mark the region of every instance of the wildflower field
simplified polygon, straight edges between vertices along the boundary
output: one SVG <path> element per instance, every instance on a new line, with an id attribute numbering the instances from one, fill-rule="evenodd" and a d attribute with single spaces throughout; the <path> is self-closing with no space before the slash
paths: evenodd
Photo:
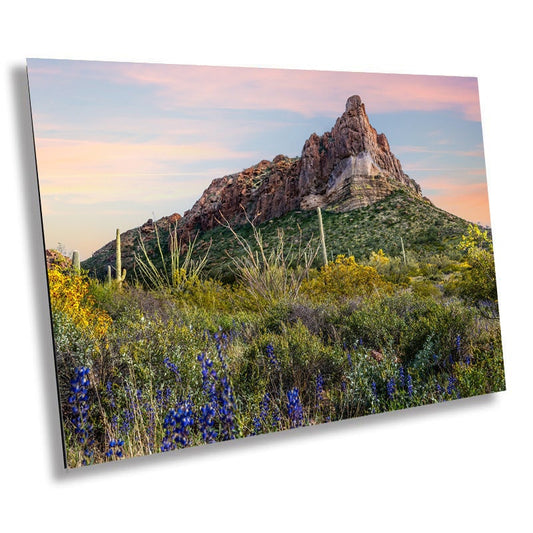
<path id="1" fill-rule="evenodd" d="M 285 250 L 282 233 L 274 248 L 265 248 L 259 231 L 254 229 L 251 242 L 233 234 L 244 254 L 227 262 L 234 275 L 227 283 L 205 274 L 189 253 L 179 262 L 170 262 L 171 276 L 154 275 L 108 282 L 90 278 L 84 271 L 52 265 L 48 271 L 61 410 L 68 467 L 107 462 L 205 444 L 500 391 L 505 387 L 491 237 L 474 225 L 452 247 L 443 252 L 412 251 L 392 256 L 378 249 L 357 260 L 348 251 L 321 265 L 314 250 L 303 245 L 297 252 Z M 202 264 L 209 264 L 208 251 Z"/>

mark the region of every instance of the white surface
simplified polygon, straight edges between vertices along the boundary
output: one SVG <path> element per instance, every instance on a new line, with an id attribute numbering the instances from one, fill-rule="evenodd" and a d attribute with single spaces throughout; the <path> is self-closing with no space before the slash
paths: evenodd
<path id="1" fill-rule="evenodd" d="M 2 55 L 2 251 L 2 441 L 0 454 L 2 485 L 0 524 L 5 531 L 163 531 L 290 531 L 526 531 L 531 526 L 532 474 L 531 431 L 532 365 L 531 318 L 532 314 L 531 151 L 530 17 L 525 14 L 525 2 L 490 3 L 449 1 L 439 5 L 426 2 L 293 2 L 112 2 L 12 2 L 2 18 L 0 50 Z M 35 180 L 24 79 L 25 57 L 87 59 L 478 76 L 500 296 L 508 391 L 486 397 L 253 439 L 70 472 L 63 472 Z"/>

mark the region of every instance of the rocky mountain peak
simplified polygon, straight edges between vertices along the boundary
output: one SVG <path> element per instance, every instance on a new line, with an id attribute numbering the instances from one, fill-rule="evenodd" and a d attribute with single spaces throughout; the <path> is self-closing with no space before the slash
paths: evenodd
<path id="1" fill-rule="evenodd" d="M 421 194 L 420 187 L 403 172 L 400 162 L 391 152 L 387 137 L 383 134 L 378 134 L 371 125 L 363 103 L 358 94 L 348 98 L 345 111 L 337 120 L 332 130 L 321 136 L 313 135 L 306 141 L 303 151 L 299 185 L 302 195 L 302 208 L 309 208 L 320 206 L 336 206 L 337 210 L 348 210 L 370 204 L 392 192 L 391 187 L 403 185 L 412 189 L 414 193 Z"/>
<path id="2" fill-rule="evenodd" d="M 348 98 L 344 112 L 337 120 L 332 130 L 320 136 L 313 132 L 304 145 L 301 157 L 292 159 L 279 154 L 273 161 L 263 161 L 241 172 L 214 180 L 190 211 L 186 212 L 180 225 L 184 232 L 207 230 L 217 225 L 218 221 L 225 219 L 234 224 L 244 223 L 247 217 L 259 223 L 285 214 L 294 209 L 311 209 L 321 206 L 337 211 L 346 211 L 367 205 L 385 197 L 399 186 L 408 187 L 414 194 L 421 195 L 420 187 L 403 172 L 400 162 L 391 152 L 386 135 L 377 133 L 371 125 L 360 96 L 354 95 Z"/>

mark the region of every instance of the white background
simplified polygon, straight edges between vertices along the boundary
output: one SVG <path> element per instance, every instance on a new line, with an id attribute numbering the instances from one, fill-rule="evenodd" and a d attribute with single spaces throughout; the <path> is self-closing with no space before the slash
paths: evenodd
<path id="1" fill-rule="evenodd" d="M 530 531 L 532 492 L 532 329 L 531 142 L 531 30 L 525 2 L 408 1 L 344 2 L 334 1 L 204 2 L 92 2 L 11 2 L 3 8 L 0 36 L 2 63 L 1 115 L 2 327 L 0 479 L 2 484 L 0 525 L 4 531 L 203 531 L 455 531 Z M 493 395 L 302 430 L 67 472 L 63 471 L 37 197 L 24 69 L 26 57 L 81 59 L 478 76 L 497 267 L 508 391 Z"/>

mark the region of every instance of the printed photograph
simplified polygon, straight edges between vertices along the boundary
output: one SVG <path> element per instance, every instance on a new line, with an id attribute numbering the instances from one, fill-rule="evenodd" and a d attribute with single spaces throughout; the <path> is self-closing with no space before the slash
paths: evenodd
<path id="1" fill-rule="evenodd" d="M 42 219 L 58 396 L 66 468 L 75 468 L 487 394 L 506 390 L 477 78 L 461 77 L 39 59 L 28 59 L 27 68 Z"/>

